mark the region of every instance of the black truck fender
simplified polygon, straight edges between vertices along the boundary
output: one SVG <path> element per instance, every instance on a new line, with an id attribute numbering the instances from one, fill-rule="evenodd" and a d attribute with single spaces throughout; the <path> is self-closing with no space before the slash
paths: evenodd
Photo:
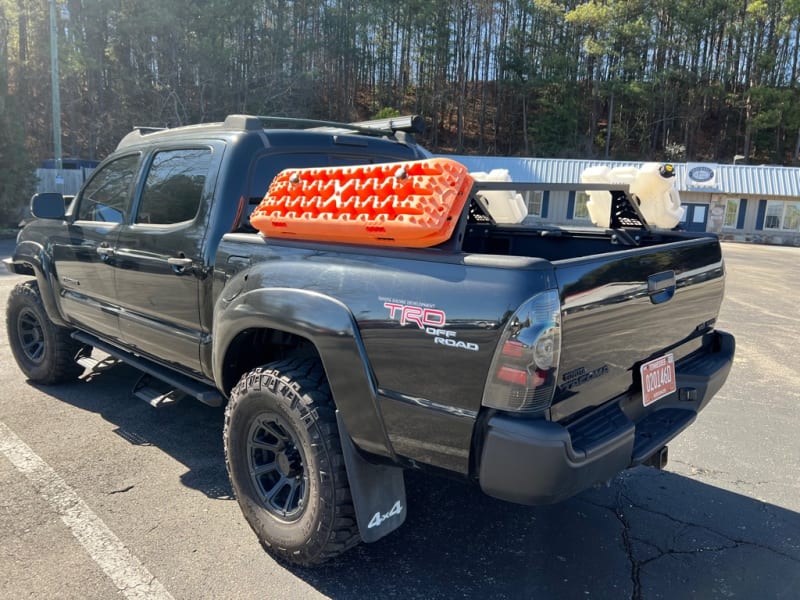
<path id="1" fill-rule="evenodd" d="M 18 274 L 33 274 L 37 280 L 40 296 L 46 312 L 50 320 L 55 324 L 62 327 L 70 327 L 61 314 L 55 299 L 56 290 L 60 287 L 54 276 L 54 270 L 51 259 L 43 246 L 36 242 L 28 240 L 19 243 L 15 249 L 13 257 L 4 261 L 8 270 Z"/>
<path id="2" fill-rule="evenodd" d="M 237 335 L 249 329 L 270 329 L 285 332 L 304 338 L 313 344 L 321 359 L 335 403 L 348 433 L 357 447 L 368 453 L 387 458 L 394 462 L 396 458 L 384 426 L 377 400 L 377 388 L 356 323 L 350 310 L 340 301 L 313 291 L 282 288 L 260 288 L 238 294 L 227 301 L 224 291 L 215 308 L 212 365 L 214 379 L 221 390 L 229 387 L 224 380 L 224 368 L 228 351 Z"/>

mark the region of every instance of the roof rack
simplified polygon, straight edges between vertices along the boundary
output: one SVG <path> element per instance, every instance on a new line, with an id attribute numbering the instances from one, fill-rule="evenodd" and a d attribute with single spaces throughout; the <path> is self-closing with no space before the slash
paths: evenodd
<path id="1" fill-rule="evenodd" d="M 312 130 L 333 134 L 355 133 L 375 137 L 390 137 L 402 143 L 413 143 L 412 133 L 422 133 L 425 129 L 425 123 L 422 117 L 415 115 L 348 123 L 320 120 L 270 116 L 260 116 L 233 114 L 226 117 L 223 123 L 208 123 L 175 128 L 181 130 L 212 128 L 236 131 L 262 131 L 265 126 Z M 142 141 L 142 136 L 171 130 L 171 128 L 159 127 L 136 126 L 117 144 L 117 149 Z"/>
<path id="2" fill-rule="evenodd" d="M 284 126 L 288 128 L 331 130 L 357 133 L 374 136 L 391 136 L 398 132 L 415 133 L 422 133 L 425 128 L 425 123 L 422 117 L 415 115 L 348 123 L 311 119 L 270 116 L 228 115 L 224 122 L 224 128 L 229 129 L 243 129 L 247 130 L 262 129 L 265 125 L 274 126 Z"/>
<path id="3" fill-rule="evenodd" d="M 424 133 L 426 127 L 424 119 L 418 115 L 409 115 L 405 116 L 394 117 L 349 123 L 349 125 L 367 128 L 383 129 L 387 129 L 393 132 L 420 133 Z"/>

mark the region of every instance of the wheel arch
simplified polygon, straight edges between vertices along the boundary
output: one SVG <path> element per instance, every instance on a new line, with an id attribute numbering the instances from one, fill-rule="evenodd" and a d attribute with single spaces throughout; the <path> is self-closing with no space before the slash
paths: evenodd
<path id="1" fill-rule="evenodd" d="M 355 320 L 349 309 L 338 300 L 313 291 L 279 288 L 263 288 L 240 294 L 230 301 L 219 301 L 214 314 L 215 332 L 212 351 L 213 376 L 218 386 L 228 394 L 241 375 L 255 367 L 284 357 L 290 352 L 294 355 L 316 355 L 320 359 L 331 389 L 334 402 L 351 437 L 358 447 L 370 453 L 394 459 L 394 453 L 385 430 L 377 399 L 377 388 Z"/>
<path id="2" fill-rule="evenodd" d="M 236 334 L 225 349 L 225 355 L 222 362 L 220 374 L 221 388 L 227 396 L 244 374 L 257 367 L 290 357 L 316 357 L 321 360 L 318 350 L 308 338 L 276 328 L 260 326 L 243 329 Z"/>
<path id="3" fill-rule="evenodd" d="M 47 315 L 54 324 L 64 327 L 70 327 L 69 323 L 63 318 L 56 301 L 56 295 L 53 278 L 54 270 L 51 259 L 43 246 L 36 242 L 28 240 L 19 243 L 15 249 L 14 254 L 10 261 L 14 272 L 18 274 L 35 276 L 40 296 Z"/>

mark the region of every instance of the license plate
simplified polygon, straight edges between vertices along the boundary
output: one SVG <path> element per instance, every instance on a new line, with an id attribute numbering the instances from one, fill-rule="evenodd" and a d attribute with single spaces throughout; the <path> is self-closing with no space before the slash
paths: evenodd
<path id="1" fill-rule="evenodd" d="M 647 406 L 676 391 L 676 383 L 674 359 L 673 354 L 668 354 L 641 365 L 640 370 L 642 386 L 643 405 Z"/>

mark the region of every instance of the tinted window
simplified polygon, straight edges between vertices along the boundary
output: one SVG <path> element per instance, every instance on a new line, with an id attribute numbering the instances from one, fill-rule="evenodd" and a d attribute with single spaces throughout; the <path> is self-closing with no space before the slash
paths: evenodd
<path id="1" fill-rule="evenodd" d="M 251 205 L 256 204 L 264 197 L 271 182 L 279 172 L 287 168 L 297 168 L 320 167 L 329 165 L 329 159 L 327 154 L 306 154 L 300 153 L 288 154 L 274 154 L 261 157 L 257 162 L 252 174 L 249 195 Z"/>
<path id="2" fill-rule="evenodd" d="M 164 224 L 178 223 L 193 219 L 198 212 L 206 179 L 211 162 L 212 154 L 209 148 L 203 149 L 187 149 L 163 151 L 156 154 L 149 169 L 137 217 L 135 223 Z"/>
<path id="3" fill-rule="evenodd" d="M 98 171 L 82 192 L 76 219 L 81 220 L 122 223 L 130 206 L 130 198 L 131 186 L 135 176 L 139 159 L 139 155 L 130 155 L 111 162 Z"/>

